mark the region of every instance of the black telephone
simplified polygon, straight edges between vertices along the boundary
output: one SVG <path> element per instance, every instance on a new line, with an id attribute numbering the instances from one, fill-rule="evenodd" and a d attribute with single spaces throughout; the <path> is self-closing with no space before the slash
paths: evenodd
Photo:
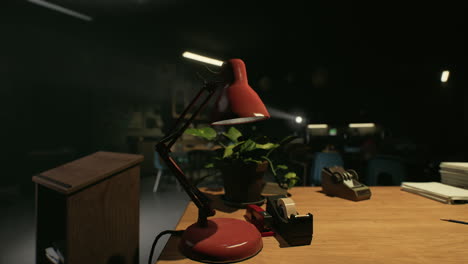
<path id="1" fill-rule="evenodd" d="M 335 196 L 355 201 L 370 199 L 371 193 L 369 187 L 363 184 L 358 181 L 359 177 L 356 171 L 350 169 L 346 170 L 340 166 L 336 166 L 332 167 L 326 167 L 322 169 L 322 188 L 324 193 L 331 196 Z"/>

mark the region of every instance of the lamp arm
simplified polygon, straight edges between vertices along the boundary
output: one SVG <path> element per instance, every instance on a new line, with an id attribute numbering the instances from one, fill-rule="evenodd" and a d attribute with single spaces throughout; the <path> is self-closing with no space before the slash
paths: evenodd
<path id="1" fill-rule="evenodd" d="M 192 100 L 189 104 L 180 115 L 172 127 L 169 134 L 163 138 L 160 142 L 165 142 L 163 143 L 169 142 L 167 146 L 168 146 L 169 150 L 177 140 L 184 132 L 207 103 L 211 98 L 221 82 L 207 82 L 203 87 Z M 189 110 L 193 107 L 200 97 L 203 92 L 208 92 L 208 96 L 204 100 L 198 107 L 187 121 L 177 130 L 177 127 L 185 117 Z"/>
<path id="2" fill-rule="evenodd" d="M 179 182 L 194 203 L 199 209 L 199 216 L 198 223 L 203 226 L 206 226 L 207 217 L 212 216 L 216 213 L 212 208 L 210 204 L 211 200 L 207 197 L 189 182 L 186 177 L 184 173 L 172 157 L 169 156 L 169 150 L 164 143 L 158 143 L 156 146 L 156 150 L 159 154 L 161 158 Z"/>
<path id="3" fill-rule="evenodd" d="M 172 157 L 169 156 L 170 150 L 173 145 L 180 137 L 212 97 L 217 86 L 217 83 L 211 82 L 205 84 L 198 94 L 193 99 L 176 121 L 172 128 L 170 133 L 157 143 L 156 150 L 160 155 L 161 158 L 172 172 L 190 198 L 199 209 L 199 214 L 198 223 L 202 226 L 206 226 L 207 221 L 207 217 L 215 215 L 215 213 L 210 204 L 211 200 L 198 189 L 190 183 L 184 173 Z M 196 109 L 188 120 L 179 128 L 177 128 L 188 112 L 193 107 L 200 97 L 203 92 L 208 92 L 207 96 Z"/>
<path id="4" fill-rule="evenodd" d="M 184 120 L 185 117 L 188 112 L 198 100 L 202 94 L 203 93 L 208 90 L 206 83 L 205 85 L 197 94 L 179 116 L 175 123 L 174 123 L 169 131 L 175 131 L 182 120 Z"/>

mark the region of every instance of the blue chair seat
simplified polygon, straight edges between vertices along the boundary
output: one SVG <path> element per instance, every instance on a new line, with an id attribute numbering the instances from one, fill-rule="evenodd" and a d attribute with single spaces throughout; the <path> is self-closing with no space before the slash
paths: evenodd
<path id="1" fill-rule="evenodd" d="M 403 163 L 398 157 L 390 156 L 385 156 L 377 156 L 373 158 L 368 161 L 367 170 L 366 184 L 369 186 L 376 186 L 380 185 L 387 186 L 395 186 L 400 185 L 402 181 L 406 178 L 406 171 L 405 167 Z"/>
<path id="2" fill-rule="evenodd" d="M 321 185 L 321 172 L 324 167 L 340 166 L 344 167 L 344 162 L 342 157 L 340 153 L 336 152 L 317 152 L 312 162 L 311 170 L 311 174 L 309 180 L 309 181 L 311 185 Z"/>

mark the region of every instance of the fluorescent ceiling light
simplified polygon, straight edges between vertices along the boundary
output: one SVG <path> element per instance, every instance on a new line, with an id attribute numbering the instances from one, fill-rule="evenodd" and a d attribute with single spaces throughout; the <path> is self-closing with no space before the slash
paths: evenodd
<path id="1" fill-rule="evenodd" d="M 375 124 L 373 123 L 350 123 L 349 126 L 351 128 L 368 128 L 375 127 Z"/>
<path id="2" fill-rule="evenodd" d="M 196 54 L 189 52 L 188 53 L 187 51 L 182 54 L 183 57 L 194 60 L 210 64 L 218 66 L 222 66 L 224 62 L 222 61 L 207 57 Z"/>
<path id="3" fill-rule="evenodd" d="M 297 116 L 295 119 L 296 123 L 302 123 L 303 119 L 301 116 Z"/>
<path id="4" fill-rule="evenodd" d="M 326 124 L 309 124 L 308 127 L 310 129 L 324 129 L 328 128 L 328 125 Z"/>
<path id="5" fill-rule="evenodd" d="M 74 17 L 80 19 L 87 21 L 91 21 L 94 19 L 91 17 L 77 12 L 60 6 L 46 1 L 40 0 L 27 0 L 27 1 L 41 6 L 46 8 L 60 12 Z"/>
<path id="6" fill-rule="evenodd" d="M 441 78 L 441 82 L 445 83 L 446 82 L 448 81 L 449 76 L 450 72 L 447 70 L 446 70 L 442 72 Z"/>

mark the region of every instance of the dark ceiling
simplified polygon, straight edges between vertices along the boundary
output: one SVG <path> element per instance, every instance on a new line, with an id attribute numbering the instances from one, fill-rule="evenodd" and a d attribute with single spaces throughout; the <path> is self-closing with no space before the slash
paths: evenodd
<path id="1" fill-rule="evenodd" d="M 372 113 L 381 117 L 399 112 L 396 116 L 405 116 L 409 110 L 413 111 L 415 103 L 426 103 L 430 105 L 440 98 L 440 74 L 443 69 L 451 69 L 451 82 L 465 83 L 464 74 L 466 67 L 466 9 L 460 4 L 434 2 L 419 4 L 373 4 L 337 3 L 329 1 L 289 1 L 278 4 L 270 1 L 244 1 L 132 0 L 51 0 L 50 2 L 93 16 L 93 22 L 86 22 L 70 17 L 70 23 L 56 23 L 66 31 L 73 24 L 86 24 L 86 28 L 138 59 L 140 63 L 151 66 L 157 64 L 160 58 L 179 58 L 183 51 L 188 50 L 220 59 L 241 58 L 246 62 L 253 85 L 273 105 L 277 105 L 284 109 L 316 113 L 315 119 L 320 119 L 320 112 L 327 112 L 326 119 L 333 115 L 339 120 L 343 112 Z M 20 2 L 27 8 L 29 17 L 37 15 L 56 17 L 64 15 L 33 5 L 25 0 Z M 452 96 L 462 93 L 459 85 L 450 92 Z"/>
<path id="2" fill-rule="evenodd" d="M 445 65 L 456 63 L 464 49 L 466 29 L 464 23 L 466 8 L 462 8 L 460 4 L 440 3 L 375 5 L 347 3 L 336 3 L 328 1 L 289 1 L 278 4 L 270 1 L 234 1 L 141 0 L 51 0 L 50 2 L 93 16 L 95 24 L 107 24 L 123 34 L 134 34 L 136 39 L 150 43 L 167 42 L 175 48 L 196 50 L 217 57 L 226 58 L 237 56 L 259 61 L 265 61 L 264 65 L 271 65 L 272 59 L 304 65 L 318 63 L 363 63 L 385 61 L 396 63 L 434 63 Z M 163 32 L 167 35 L 163 38 L 156 36 L 155 32 Z"/>

